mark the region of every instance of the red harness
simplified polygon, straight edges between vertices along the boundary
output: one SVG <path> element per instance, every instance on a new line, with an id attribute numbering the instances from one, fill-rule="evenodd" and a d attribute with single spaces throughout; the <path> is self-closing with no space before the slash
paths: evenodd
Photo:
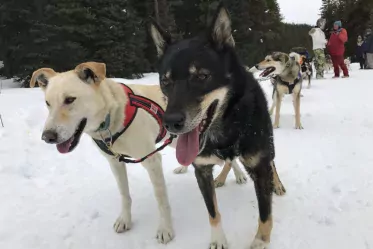
<path id="1" fill-rule="evenodd" d="M 164 110 L 158 104 L 151 100 L 143 96 L 135 95 L 131 89 L 125 84 L 121 84 L 126 95 L 127 95 L 128 101 L 124 109 L 125 118 L 123 121 L 123 125 L 124 127 L 121 131 L 106 139 L 102 140 L 93 139 L 96 144 L 98 145 L 101 150 L 110 155 L 115 156 L 110 148 L 114 143 L 127 129 L 131 124 L 135 118 L 138 110 L 140 108 L 144 110 L 150 114 L 157 122 L 160 128 L 160 130 L 155 142 L 158 143 L 166 136 L 167 132 L 162 123 L 162 119 L 164 114 Z M 130 156 L 124 155 L 119 155 L 119 160 L 128 163 L 138 163 L 143 161 L 157 152 L 161 150 L 169 144 L 173 142 L 172 141 L 176 136 L 171 134 L 170 138 L 164 141 L 163 145 L 158 148 L 154 151 L 143 157 L 139 159 L 130 159 Z"/>
<path id="2" fill-rule="evenodd" d="M 159 134 L 156 140 L 156 143 L 160 142 L 166 135 L 168 131 L 164 127 L 162 123 L 162 119 L 164 114 L 164 110 L 158 104 L 151 100 L 143 96 L 135 95 L 131 89 L 125 84 L 121 84 L 124 90 L 124 91 L 128 98 L 128 102 L 124 109 L 125 118 L 123 124 L 125 130 L 131 124 L 135 117 L 137 113 L 137 109 L 140 108 L 148 112 L 157 122 L 160 128 Z M 122 133 L 125 131 L 121 132 Z"/>

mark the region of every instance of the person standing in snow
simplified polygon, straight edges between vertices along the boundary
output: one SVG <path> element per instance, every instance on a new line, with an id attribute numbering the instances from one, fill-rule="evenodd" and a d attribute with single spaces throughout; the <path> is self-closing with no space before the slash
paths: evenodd
<path id="1" fill-rule="evenodd" d="M 363 43 L 364 45 L 364 39 L 363 41 L 362 36 L 359 35 L 357 39 L 356 54 L 355 52 L 356 58 L 360 64 L 360 69 L 365 69 L 365 55 L 364 48 Z"/>
<path id="2" fill-rule="evenodd" d="M 326 20 L 322 18 L 319 18 L 316 23 L 316 27 L 312 28 L 309 32 L 309 34 L 312 38 L 313 44 L 313 49 L 315 57 L 316 79 L 320 79 L 324 78 L 325 56 L 324 50 L 326 46 L 327 42 L 326 37 L 325 39 L 325 34 L 323 31 L 325 27 L 326 21 Z"/>
<path id="3" fill-rule="evenodd" d="M 329 53 L 331 57 L 334 69 L 334 74 L 335 74 L 333 78 L 339 78 L 340 76 L 340 71 L 339 66 L 342 70 L 344 75 L 341 77 L 345 78 L 349 78 L 349 73 L 347 67 L 344 62 L 345 45 L 343 45 L 347 42 L 348 38 L 348 35 L 346 29 L 342 28 L 342 24 L 341 21 L 335 21 L 334 24 L 333 28 L 333 32 L 331 35 L 327 45 L 328 47 Z"/>
<path id="4" fill-rule="evenodd" d="M 363 49 L 366 54 L 366 69 L 373 69 L 373 38 L 372 31 L 371 29 L 367 29 L 366 32 L 365 41 L 363 47 Z"/>

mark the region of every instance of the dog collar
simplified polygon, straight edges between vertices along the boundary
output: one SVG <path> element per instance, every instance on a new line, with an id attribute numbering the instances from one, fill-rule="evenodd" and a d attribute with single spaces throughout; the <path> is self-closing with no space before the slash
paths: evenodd
<path id="1" fill-rule="evenodd" d="M 107 114 L 105 118 L 105 121 L 102 122 L 95 132 L 104 131 L 109 129 L 111 118 L 110 119 L 110 114 Z"/>

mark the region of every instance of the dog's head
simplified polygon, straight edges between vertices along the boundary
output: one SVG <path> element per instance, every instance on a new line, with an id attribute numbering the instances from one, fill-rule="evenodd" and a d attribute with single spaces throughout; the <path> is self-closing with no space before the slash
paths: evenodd
<path id="1" fill-rule="evenodd" d="M 228 90 L 228 86 L 231 81 L 231 72 L 232 68 L 230 61 L 234 53 L 234 41 L 231 32 L 231 21 L 227 11 L 221 4 L 206 34 L 196 37 L 179 41 L 172 42 L 169 36 L 155 23 L 150 24 L 150 32 L 156 46 L 160 62 L 159 73 L 161 89 L 167 100 L 167 107 L 164 116 L 164 124 L 168 131 L 175 134 L 179 134 L 177 154 L 182 150 L 191 155 L 188 159 L 178 161 L 182 164 L 187 165 L 191 163 L 199 151 L 199 137 L 208 130 L 215 119 L 219 114 L 220 107 L 223 103 Z M 242 65 L 239 70 L 243 70 Z M 182 157 L 177 156 L 179 160 Z"/>
<path id="2" fill-rule="evenodd" d="M 274 52 L 270 55 L 267 55 L 263 61 L 259 63 L 255 66 L 258 70 L 265 70 L 259 75 L 262 77 L 266 77 L 272 75 L 278 75 L 282 73 L 285 69 L 288 62 L 289 62 L 290 58 L 286 53 L 280 52 Z"/>
<path id="3" fill-rule="evenodd" d="M 102 97 L 98 92 L 100 83 L 105 79 L 106 71 L 106 67 L 104 63 L 88 62 L 79 65 L 73 70 L 61 73 L 57 73 L 53 69 L 47 68 L 42 68 L 35 71 L 32 76 L 30 83 L 30 87 L 34 87 L 36 83 L 38 84 L 45 94 L 45 103 L 49 111 L 42 135 L 42 139 L 46 142 L 52 144 L 56 144 L 57 148 L 60 153 L 67 153 L 72 151 L 78 144 L 81 136 L 84 131 L 93 130 L 99 126 L 96 116 L 103 110 L 105 104 Z"/>

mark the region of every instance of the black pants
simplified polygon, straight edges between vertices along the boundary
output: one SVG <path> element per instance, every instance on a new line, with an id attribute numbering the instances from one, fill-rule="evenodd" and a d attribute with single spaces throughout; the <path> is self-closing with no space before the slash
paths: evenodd
<path id="1" fill-rule="evenodd" d="M 366 65 L 366 63 L 364 55 L 361 56 L 360 57 L 359 55 L 358 60 L 360 64 L 360 69 L 365 69 Z"/>

